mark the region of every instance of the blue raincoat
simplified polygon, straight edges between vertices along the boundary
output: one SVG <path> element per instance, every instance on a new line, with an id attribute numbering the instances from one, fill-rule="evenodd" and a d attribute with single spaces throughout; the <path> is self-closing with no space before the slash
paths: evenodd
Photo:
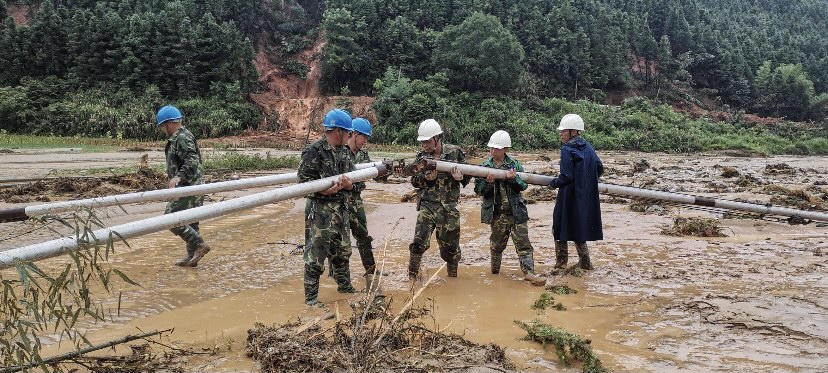
<path id="1" fill-rule="evenodd" d="M 603 165 L 592 145 L 581 137 L 577 136 L 566 143 L 561 147 L 560 166 L 560 175 L 551 182 L 548 186 L 559 189 L 553 214 L 553 236 L 556 241 L 569 241 L 580 242 L 602 240 L 603 238 L 598 188 L 598 178 L 603 174 Z"/>

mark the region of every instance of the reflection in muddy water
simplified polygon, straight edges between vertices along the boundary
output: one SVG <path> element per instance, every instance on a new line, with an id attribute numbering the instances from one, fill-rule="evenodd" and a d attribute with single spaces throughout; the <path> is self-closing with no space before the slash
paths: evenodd
<path id="1" fill-rule="evenodd" d="M 523 282 L 513 245 L 506 249 L 501 275 L 488 273 L 489 227 L 480 223 L 479 203 L 470 186 L 463 190 L 461 243 L 463 255 L 459 278 L 448 278 L 441 272 L 419 300 L 434 307 L 434 327 L 461 334 L 478 343 L 494 342 L 502 346 L 520 369 L 528 371 L 579 371 L 578 365 L 568 368 L 558 363 L 553 348 L 521 340 L 525 333 L 512 322 L 537 319 L 588 338 L 605 366 L 613 371 L 658 372 L 828 372 L 828 255 L 828 235 L 823 227 L 757 220 L 721 219 L 727 238 L 667 237 L 659 232 L 677 216 L 722 217 L 721 212 L 699 211 L 677 206 L 664 215 L 630 211 L 627 204 L 602 203 L 605 240 L 591 244 L 596 270 L 579 277 L 552 275 L 554 256 L 551 232 L 552 201 L 529 205 L 529 227 L 539 273 L 548 275 L 549 284 L 567 284 L 579 293 L 553 296 L 567 309 L 538 312 L 529 308 L 544 290 Z M 252 362 L 244 356 L 242 344 L 253 322 L 277 323 L 320 315 L 325 310 L 302 305 L 302 259 L 304 199 L 267 206 L 202 223 L 202 231 L 214 250 L 194 270 L 171 265 L 184 252 L 181 240 L 165 231 L 130 241 L 131 248 L 118 247 L 113 264 L 141 284 L 141 288 L 122 286 L 121 312 L 105 325 L 91 325 L 90 340 L 102 341 L 128 334 L 136 329 L 177 328 L 172 338 L 202 347 L 228 342 L 232 349 L 218 357 L 192 358 L 192 371 L 256 371 Z M 602 156 L 611 171 L 604 181 L 627 185 L 649 184 L 652 189 L 685 191 L 719 197 L 770 200 L 758 187 L 740 187 L 722 177 L 716 165 L 734 167 L 743 175 L 753 175 L 761 182 L 813 188 L 813 181 L 826 180 L 825 160 L 815 157 L 739 158 L 712 155 L 695 156 L 608 152 Z M 378 266 L 384 266 L 383 286 L 399 309 L 414 291 L 407 277 L 408 250 L 416 219 L 416 204 L 399 202 L 402 195 L 413 189 L 408 183 L 384 184 L 370 182 L 364 195 Z M 334 280 L 322 275 L 320 299 L 329 307 L 349 312 L 347 301 L 358 295 L 337 294 Z M 533 154 L 519 156 L 529 170 L 556 169 L 557 152 L 548 153 L 548 158 Z M 422 262 L 428 276 L 442 264 L 434 239 Z M 766 165 L 784 163 L 796 165 L 794 175 L 763 174 Z M 356 249 L 351 258 L 352 280 L 361 289 L 363 271 Z M 643 158 L 651 167 L 636 172 L 632 167 Z M 717 191 L 708 193 L 710 181 L 721 184 Z M 61 259 L 45 262 L 44 267 L 58 267 Z M 117 293 L 106 301 L 116 306 Z M 573 250 L 570 263 L 578 260 Z"/>

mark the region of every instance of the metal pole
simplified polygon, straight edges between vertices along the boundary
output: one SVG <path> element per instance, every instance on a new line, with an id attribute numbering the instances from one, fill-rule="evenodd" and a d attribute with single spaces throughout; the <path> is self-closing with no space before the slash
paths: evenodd
<path id="1" fill-rule="evenodd" d="M 694 195 L 667 192 L 603 183 L 598 183 L 599 193 L 636 198 L 667 201 L 676 203 L 750 212 L 764 215 L 787 216 L 817 221 L 828 222 L 828 213 L 787 208 L 741 202 Z M 450 172 L 453 167 L 457 167 L 466 175 L 478 177 L 486 177 L 490 172 L 497 179 L 505 179 L 507 170 L 494 169 L 486 167 L 435 160 L 427 160 L 420 165 L 421 169 L 435 169 L 441 172 Z M 516 173 L 526 182 L 530 184 L 547 186 L 555 177 L 520 172 Z"/>
<path id="2" fill-rule="evenodd" d="M 303 196 L 330 188 L 341 175 L 322 179 L 271 190 L 213 204 L 115 226 L 94 231 L 88 239 L 101 243 L 111 239 L 127 239 L 156 232 L 191 223 L 210 219 L 267 204 Z M 13 267 L 15 260 L 34 261 L 53 257 L 77 248 L 78 244 L 78 238 L 72 236 L 0 252 L 0 270 Z M 381 165 L 343 174 L 349 177 L 354 182 L 364 181 L 384 174 L 388 171 L 386 165 Z"/>
<path id="3" fill-rule="evenodd" d="M 70 211 L 80 208 L 97 208 L 151 201 L 164 201 L 184 197 L 234 190 L 298 182 L 297 172 L 290 173 L 257 177 L 245 179 L 182 187 L 99 197 L 93 198 L 36 205 L 0 210 L 0 222 L 22 221 L 31 217 Z M 357 164 L 356 169 L 362 169 L 383 165 L 382 161 L 369 163 Z"/>

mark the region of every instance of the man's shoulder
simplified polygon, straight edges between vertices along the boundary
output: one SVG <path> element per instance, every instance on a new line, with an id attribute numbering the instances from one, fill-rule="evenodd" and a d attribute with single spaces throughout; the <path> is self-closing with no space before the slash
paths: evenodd
<path id="1" fill-rule="evenodd" d="M 457 145 L 444 143 L 443 145 L 444 149 L 444 153 L 447 154 L 451 155 L 450 158 L 455 159 L 460 158 L 458 157 L 464 156 L 464 153 L 461 147 Z"/>

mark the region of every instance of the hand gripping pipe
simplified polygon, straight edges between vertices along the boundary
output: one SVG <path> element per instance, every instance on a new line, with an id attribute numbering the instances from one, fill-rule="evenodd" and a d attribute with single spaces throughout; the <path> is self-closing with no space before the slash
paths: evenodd
<path id="1" fill-rule="evenodd" d="M 111 238 L 115 240 L 127 239 L 165 230 L 191 223 L 205 220 L 272 203 L 303 196 L 330 188 L 341 175 L 331 177 L 271 190 L 225 201 L 164 215 L 136 221 L 94 231 L 88 239 L 95 240 L 99 243 L 104 243 Z M 13 267 L 15 260 L 30 261 L 35 261 L 56 256 L 77 248 L 78 244 L 77 238 L 72 236 L 0 252 L 0 270 Z M 343 174 L 349 177 L 354 182 L 364 181 L 378 176 L 382 176 L 389 171 L 385 164 Z"/>
<path id="2" fill-rule="evenodd" d="M 811 211 L 740 202 L 686 194 L 666 192 L 611 184 L 598 183 L 599 192 L 605 194 L 644 199 L 660 200 L 675 203 L 750 212 L 762 215 L 782 216 L 828 222 L 828 214 L 816 211 Z M 472 165 L 435 160 L 421 160 L 418 166 L 420 170 L 435 169 L 440 172 L 451 172 L 452 167 L 458 167 L 463 174 L 478 177 L 486 177 L 490 172 L 497 179 L 505 179 L 507 171 Z M 547 186 L 555 177 L 520 172 L 516 173 L 526 182 L 530 184 Z"/>
<path id="3" fill-rule="evenodd" d="M 0 223 L 26 220 L 31 217 L 70 211 L 80 208 L 97 208 L 150 201 L 164 201 L 184 197 L 234 190 L 291 183 L 298 181 L 297 173 L 290 173 L 257 177 L 245 179 L 189 186 L 124 194 L 69 201 L 50 203 L 0 210 Z M 356 169 L 362 169 L 377 166 L 383 164 L 382 160 L 377 162 L 357 164 Z"/>

